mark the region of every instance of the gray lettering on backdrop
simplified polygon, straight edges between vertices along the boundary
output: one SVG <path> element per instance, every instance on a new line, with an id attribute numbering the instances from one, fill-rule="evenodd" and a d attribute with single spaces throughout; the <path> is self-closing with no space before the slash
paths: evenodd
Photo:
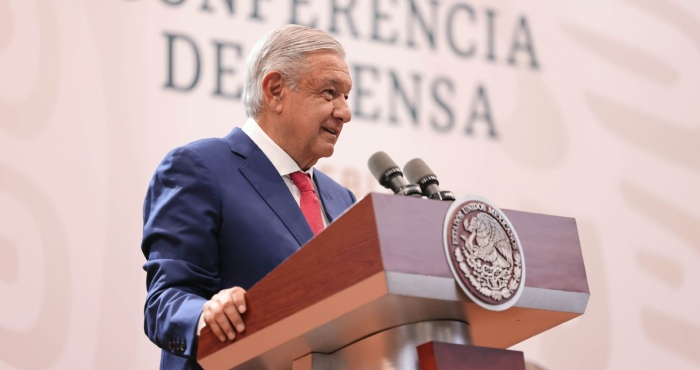
<path id="1" fill-rule="evenodd" d="M 288 22 L 321 28 L 339 37 L 420 52 L 437 53 L 441 49 L 466 63 L 478 63 L 539 72 L 541 65 L 537 57 L 532 27 L 526 15 L 500 16 L 495 8 L 468 1 L 449 3 L 432 0 L 332 0 L 328 2 L 317 0 L 150 0 L 179 11 L 193 11 L 213 16 L 226 16 L 237 22 L 265 22 L 270 12 L 288 11 Z M 467 137 L 483 137 L 494 140 L 498 138 L 497 125 L 498 101 L 490 101 L 487 87 L 489 81 L 471 82 L 471 86 L 462 86 L 460 78 L 466 74 L 462 70 L 446 75 L 431 70 L 410 71 L 387 68 L 369 61 L 354 61 L 350 54 L 347 61 L 355 83 L 351 97 L 354 118 L 370 123 L 387 123 L 398 128 L 408 127 L 425 128 L 444 134 L 460 133 Z M 201 77 L 214 82 L 209 91 L 214 97 L 240 101 L 242 92 L 242 73 L 246 55 L 251 46 L 239 40 L 224 40 L 217 34 L 208 43 L 183 33 L 164 32 L 167 54 L 165 90 L 188 94 L 203 85 Z M 249 1 L 250 14 L 236 14 L 236 5 L 244 1 Z M 509 38 L 496 39 L 496 33 L 513 35 Z M 370 19 L 367 23 L 357 23 L 357 19 Z M 471 92 L 463 98 L 456 97 L 465 92 Z M 142 3 L 149 0 L 130 1 L 129 3 Z"/>
<path id="2" fill-rule="evenodd" d="M 421 76 L 416 73 L 410 75 L 412 81 L 413 91 L 412 98 L 409 97 L 403 84 L 400 82 L 396 72 L 390 70 L 389 74 L 392 82 L 392 90 L 391 97 L 389 101 L 390 107 L 389 121 L 395 125 L 398 121 L 396 110 L 396 106 L 397 96 L 400 96 L 403 103 L 411 117 L 413 124 L 418 125 L 418 112 L 420 108 L 420 92 Z"/>
<path id="3" fill-rule="evenodd" d="M 362 103 L 365 98 L 373 97 L 372 91 L 365 88 L 364 79 L 365 72 L 369 72 L 373 78 L 373 82 L 377 81 L 379 76 L 378 69 L 372 66 L 356 64 L 352 66 L 353 73 L 354 75 L 353 82 L 354 104 L 353 114 L 355 118 L 358 118 L 371 121 L 375 121 L 379 119 L 380 115 L 380 111 L 378 107 L 373 110 L 372 113 L 367 113 L 362 108 Z M 366 99 L 371 101 L 376 99 Z"/>
<path id="4" fill-rule="evenodd" d="M 165 35 L 167 39 L 168 49 L 167 58 L 168 62 L 167 73 L 167 80 L 164 87 L 175 90 L 184 91 L 190 91 L 198 84 L 201 69 L 200 66 L 200 53 L 194 40 L 187 36 L 180 34 L 170 34 L 166 32 Z M 175 60 L 173 56 L 175 53 L 175 44 L 178 39 L 181 41 L 181 45 L 190 51 L 187 53 L 194 56 L 194 72 L 189 74 L 191 75 L 189 84 L 185 83 L 181 85 L 176 85 L 175 80 L 175 75 L 176 71 Z"/>
<path id="5" fill-rule="evenodd" d="M 236 70 L 231 67 L 224 66 L 224 52 L 227 48 L 232 51 L 236 59 L 240 60 L 242 56 L 242 49 L 240 45 L 235 43 L 227 43 L 214 41 L 213 43 L 216 48 L 216 87 L 213 94 L 217 96 L 239 100 L 241 99 L 242 93 L 242 86 L 239 86 L 235 93 L 227 93 L 223 91 L 223 75 L 234 75 Z"/>

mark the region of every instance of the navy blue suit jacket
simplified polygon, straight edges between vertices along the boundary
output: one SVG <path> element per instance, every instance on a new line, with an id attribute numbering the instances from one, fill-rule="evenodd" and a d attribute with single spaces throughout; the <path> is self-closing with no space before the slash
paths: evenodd
<path id="1" fill-rule="evenodd" d="M 156 170 L 149 187 L 144 204 L 144 230 L 142 250 L 147 259 L 145 266 L 148 292 L 144 312 L 144 325 L 147 336 L 162 349 L 161 369 L 199 369 L 196 360 L 197 344 L 196 327 L 204 302 L 223 289 L 239 285 L 247 290 L 312 238 L 313 232 L 284 181 L 266 156 L 242 130 L 235 128 L 227 137 L 200 140 L 171 151 Z M 328 221 L 334 220 L 355 202 L 354 194 L 315 169 L 314 178 Z"/>

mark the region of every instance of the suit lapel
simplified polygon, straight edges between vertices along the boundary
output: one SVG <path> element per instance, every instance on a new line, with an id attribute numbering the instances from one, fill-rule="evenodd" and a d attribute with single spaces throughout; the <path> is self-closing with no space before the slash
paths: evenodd
<path id="1" fill-rule="evenodd" d="M 333 197 L 329 190 L 331 184 L 328 184 L 328 178 L 315 169 L 314 170 L 314 179 L 320 194 L 320 198 L 328 220 L 330 223 L 338 217 L 348 207 L 343 207 L 340 203 L 333 199 Z"/>
<path id="2" fill-rule="evenodd" d="M 233 151 L 245 157 L 244 162 L 239 166 L 239 170 L 251 185 L 285 225 L 301 246 L 307 242 L 313 237 L 313 233 L 298 205 L 295 201 L 283 179 L 269 160 L 247 135 L 236 128 L 226 139 L 229 143 Z"/>

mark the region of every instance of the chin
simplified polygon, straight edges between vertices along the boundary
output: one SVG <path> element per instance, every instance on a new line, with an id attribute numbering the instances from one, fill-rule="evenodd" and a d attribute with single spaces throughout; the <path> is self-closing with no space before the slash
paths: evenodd
<path id="1" fill-rule="evenodd" d="M 334 146 L 332 145 L 325 147 L 317 153 L 320 158 L 326 158 L 332 156 L 334 152 Z"/>

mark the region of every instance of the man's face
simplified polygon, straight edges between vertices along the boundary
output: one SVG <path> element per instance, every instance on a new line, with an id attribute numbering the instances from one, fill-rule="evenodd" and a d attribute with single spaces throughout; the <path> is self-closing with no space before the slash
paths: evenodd
<path id="1" fill-rule="evenodd" d="M 295 91 L 285 87 L 282 96 L 281 127 L 278 127 L 283 144 L 279 145 L 299 164 L 302 169 L 306 169 L 314 165 L 319 158 L 331 156 L 344 124 L 351 119 L 351 113 L 347 101 L 352 83 L 346 63 L 341 56 L 330 52 L 314 52 L 307 56 L 308 67 L 301 77 Z"/>

